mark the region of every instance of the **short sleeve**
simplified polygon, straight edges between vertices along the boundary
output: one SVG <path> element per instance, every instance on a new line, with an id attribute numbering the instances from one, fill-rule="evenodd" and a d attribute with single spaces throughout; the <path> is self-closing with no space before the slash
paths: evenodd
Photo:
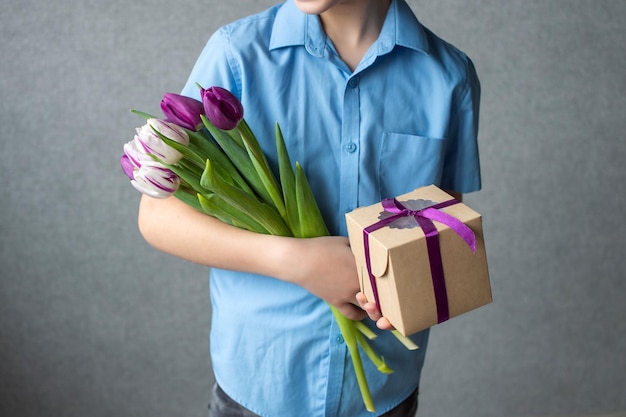
<path id="1" fill-rule="evenodd" d="M 238 80 L 231 66 L 230 51 L 230 43 L 227 28 L 223 27 L 213 34 L 206 44 L 197 60 L 181 93 L 183 95 L 195 98 L 200 99 L 198 85 L 207 88 L 214 86 L 220 86 L 234 93 L 240 90 Z"/>
<path id="2" fill-rule="evenodd" d="M 466 79 L 455 101 L 450 123 L 448 138 L 449 144 L 446 152 L 441 184 L 443 188 L 462 193 L 466 193 L 479 190 L 481 186 L 481 176 L 478 143 L 478 134 L 479 114 L 481 87 L 475 68 L 471 60 L 466 57 Z"/>

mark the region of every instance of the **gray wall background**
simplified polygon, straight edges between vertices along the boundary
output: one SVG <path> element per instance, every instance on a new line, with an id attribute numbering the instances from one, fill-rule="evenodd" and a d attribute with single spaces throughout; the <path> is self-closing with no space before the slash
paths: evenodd
<path id="1" fill-rule="evenodd" d="M 203 416 L 212 375 L 208 355 L 209 307 L 206 270 L 154 251 L 143 242 L 136 229 L 137 194 L 127 182 L 118 165 L 121 147 L 141 121 L 127 111 L 132 107 L 156 113 L 163 91 L 179 91 L 206 39 L 219 25 L 274 4 L 272 0 L 190 1 L 4 0 L 0 15 L 0 415 L 15 417 L 40 416 Z M 473 57 L 484 87 L 480 134 L 485 190 L 465 198 L 468 204 L 483 213 L 495 303 L 435 328 L 423 379 L 420 415 L 430 417 L 562 416 L 626 411 L 626 284 L 623 263 L 626 252 L 625 198 L 626 124 L 626 2 L 622 0 L 474 0 L 411 1 L 422 22 Z"/>

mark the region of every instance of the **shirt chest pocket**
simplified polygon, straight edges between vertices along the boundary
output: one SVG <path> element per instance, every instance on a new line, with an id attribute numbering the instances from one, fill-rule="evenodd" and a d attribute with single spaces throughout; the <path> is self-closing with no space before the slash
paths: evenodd
<path id="1" fill-rule="evenodd" d="M 416 188 L 427 185 L 439 185 L 442 177 L 444 163 L 446 139 L 440 138 L 432 138 L 415 135 L 392 133 L 387 132 L 383 134 L 378 163 L 378 179 L 381 198 L 390 198 L 409 192 Z"/>

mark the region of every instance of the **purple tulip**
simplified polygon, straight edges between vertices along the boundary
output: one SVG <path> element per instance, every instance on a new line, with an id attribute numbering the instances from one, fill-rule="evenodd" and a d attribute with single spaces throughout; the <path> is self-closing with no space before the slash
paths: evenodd
<path id="1" fill-rule="evenodd" d="M 202 102 L 186 96 L 172 93 L 165 93 L 161 102 L 161 109 L 166 118 L 165 120 L 185 128 L 196 131 L 197 129 L 202 123 L 200 116 L 204 112 L 204 108 Z"/>
<path id="2" fill-rule="evenodd" d="M 223 88 L 214 86 L 207 89 L 201 89 L 201 95 L 205 113 L 208 119 L 213 125 L 222 130 L 231 130 L 236 127 L 243 117 L 244 110 L 240 101 L 229 91 Z"/>

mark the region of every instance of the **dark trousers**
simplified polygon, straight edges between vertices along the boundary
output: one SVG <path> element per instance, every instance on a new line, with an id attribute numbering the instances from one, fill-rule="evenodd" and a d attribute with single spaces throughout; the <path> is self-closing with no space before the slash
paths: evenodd
<path id="1" fill-rule="evenodd" d="M 232 399 L 215 383 L 211 393 L 211 400 L 208 407 L 209 411 L 208 417 L 259 417 L 258 415 L 248 410 L 240 405 Z M 395 408 L 382 415 L 382 417 L 414 417 L 417 411 L 418 405 L 418 390 L 417 390 Z"/>

